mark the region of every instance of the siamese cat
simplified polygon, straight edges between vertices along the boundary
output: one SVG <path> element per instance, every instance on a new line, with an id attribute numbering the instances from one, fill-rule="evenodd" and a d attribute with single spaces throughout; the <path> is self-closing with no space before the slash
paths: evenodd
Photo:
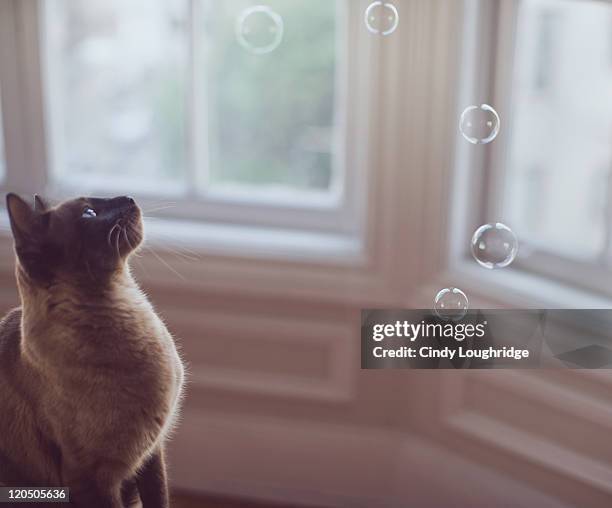
<path id="1" fill-rule="evenodd" d="M 120 508 L 136 498 L 136 489 L 144 508 L 169 506 L 164 455 L 164 442 L 177 416 L 183 381 L 183 367 L 170 333 L 132 277 L 127 260 L 143 241 L 143 227 L 140 209 L 131 197 L 72 199 L 50 209 L 37 195 L 34 207 L 15 194 L 9 194 L 6 201 L 16 254 L 16 278 L 22 305 L 0 321 L 0 486 L 69 486 L 71 503 L 79 507 Z"/>

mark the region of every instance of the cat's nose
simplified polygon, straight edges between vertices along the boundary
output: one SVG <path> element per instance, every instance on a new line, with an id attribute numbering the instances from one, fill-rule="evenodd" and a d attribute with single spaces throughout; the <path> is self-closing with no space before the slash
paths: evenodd
<path id="1" fill-rule="evenodd" d="M 133 197 L 129 196 L 123 196 L 121 199 L 122 206 L 124 206 L 130 208 L 136 207 L 136 203 Z"/>

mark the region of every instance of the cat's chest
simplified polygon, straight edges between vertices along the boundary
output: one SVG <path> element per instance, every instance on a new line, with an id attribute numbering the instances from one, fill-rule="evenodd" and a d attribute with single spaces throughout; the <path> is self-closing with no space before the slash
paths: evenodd
<path id="1" fill-rule="evenodd" d="M 177 407 L 183 383 L 183 368 L 172 337 L 161 320 L 153 313 L 125 315 L 102 325 L 66 330 L 67 342 L 75 345 L 67 356 L 64 349 L 62 358 L 51 371 L 54 396 L 48 399 L 49 405 L 54 405 L 61 414 L 76 414 L 81 428 L 91 427 L 91 422 L 96 421 L 97 432 L 112 434 L 120 428 L 126 435 L 130 432 L 125 422 L 130 421 L 135 425 L 134 429 L 149 428 L 152 435 L 162 434 Z M 98 418 L 100 414 L 106 415 L 102 422 Z"/>
<path id="2" fill-rule="evenodd" d="M 57 320 L 51 320 L 48 325 L 37 330 L 34 353 L 61 396 L 82 398 L 83 393 L 93 402 L 110 394 L 118 402 L 131 397 L 157 404 L 172 398 L 177 390 L 176 385 L 182 383 L 182 366 L 172 337 L 163 322 L 147 303 L 119 306 L 113 309 L 104 309 L 89 313 L 83 312 Z"/>
<path id="3" fill-rule="evenodd" d="M 50 422 L 49 432 L 59 442 L 78 443 L 85 448 L 107 453 L 104 443 L 112 441 L 136 456 L 149 449 L 161 438 L 167 434 L 178 408 L 183 380 L 183 368 L 172 337 L 159 317 L 145 307 L 127 310 L 101 320 L 101 315 L 90 316 L 88 321 L 71 322 L 63 327 L 55 325 L 47 338 L 55 343 L 59 340 L 62 345 L 53 347 L 45 372 L 47 390 L 42 404 L 45 420 Z M 66 425 L 66 415 L 70 415 L 70 425 Z"/>
<path id="4" fill-rule="evenodd" d="M 84 351 L 83 363 L 86 369 L 89 360 L 94 366 L 102 362 L 103 367 L 111 367 L 116 378 L 134 378 L 140 383 L 146 382 L 155 390 L 159 385 L 170 388 L 175 382 L 175 371 L 180 363 L 173 338 L 160 318 L 151 310 L 146 308 L 133 310 L 119 317 L 115 316 L 97 328 L 89 331 L 91 339 Z M 81 343 L 84 337 L 78 337 Z M 109 360 L 105 365 L 104 360 Z"/>

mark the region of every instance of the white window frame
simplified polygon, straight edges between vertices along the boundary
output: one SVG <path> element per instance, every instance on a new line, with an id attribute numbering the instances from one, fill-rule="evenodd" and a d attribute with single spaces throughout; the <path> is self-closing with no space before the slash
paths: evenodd
<path id="1" fill-rule="evenodd" d="M 6 171 L 1 187 L 2 192 L 10 189 L 16 192 L 28 193 L 33 189 L 43 190 L 46 186 L 46 152 L 44 116 L 44 108 L 42 94 L 42 72 L 38 57 L 38 35 L 36 22 L 37 4 L 30 0 L 23 2 L 9 0 L 0 3 L 0 80 L 2 84 L 1 92 Z"/>
<path id="2" fill-rule="evenodd" d="M 474 295 L 473 306 L 498 306 L 508 305 L 524 307 L 577 307 L 608 308 L 612 306 L 612 291 L 601 276 L 602 268 L 538 251 L 530 246 L 529 257 L 518 256 L 510 267 L 493 271 L 484 270 L 475 263 L 469 251 L 469 243 L 474 229 L 487 222 L 503 221 L 501 195 L 503 191 L 508 134 L 503 125 L 511 125 L 511 105 L 517 15 L 521 0 L 496 0 L 489 2 L 466 0 L 464 15 L 464 44 L 462 54 L 462 67 L 478 69 L 477 72 L 463 76 L 457 106 L 457 116 L 466 105 L 485 103 L 494 105 L 502 120 L 500 135 L 491 144 L 474 147 L 465 143 L 457 129 L 455 137 L 455 165 L 452 178 L 452 204 L 449 210 L 446 268 L 438 281 L 450 280 Z M 498 196 L 485 201 L 481 196 Z"/>
<path id="3" fill-rule="evenodd" d="M 452 7 L 399 1 L 400 27 L 390 38 L 373 37 L 363 29 L 363 12 L 369 1 L 350 2 L 347 36 L 355 45 L 348 59 L 350 85 L 353 120 L 347 123 L 347 165 L 353 172 L 355 189 L 346 191 L 356 204 L 345 209 L 359 227 L 342 230 L 318 225 L 327 223 L 324 215 L 312 214 L 300 224 L 297 218 L 303 210 L 268 209 L 278 220 L 274 227 L 262 220 L 241 220 L 242 214 L 253 209 L 230 206 L 206 222 L 188 223 L 201 209 L 181 202 L 182 215 L 148 225 L 150 242 L 163 256 L 164 244 L 171 237 L 205 254 L 208 265 L 185 266 L 195 287 L 202 283 L 217 287 L 261 288 L 261 279 L 280 292 L 287 292 L 289 280 L 299 294 L 343 298 L 372 303 L 428 308 L 437 289 L 453 284 L 469 293 L 472 307 L 511 306 L 533 307 L 612 307 L 612 299 L 522 269 L 520 260 L 507 269 L 490 272 L 477 266 L 466 251 L 472 231 L 489 215 L 471 203 L 473 195 L 481 195 L 481 174 L 487 157 L 503 157 L 502 136 L 480 152 L 481 161 L 465 159 L 466 144 L 457 131 L 457 117 L 464 106 L 488 98 L 500 112 L 503 128 L 506 109 L 500 97 L 506 97 L 511 68 L 501 65 L 492 96 L 484 93 L 492 82 L 488 68 L 495 52 L 498 61 L 511 62 L 513 23 L 500 23 L 496 45 L 479 43 L 474 34 L 494 35 L 498 23 L 487 25 L 491 16 L 514 20 L 516 0 L 483 1 L 479 12 L 475 0 L 460 1 Z M 6 0 L 0 3 L 0 74 L 7 167 L 25 170 L 9 171 L 1 189 L 29 194 L 49 190 L 46 174 L 48 158 L 40 56 L 38 52 L 38 0 Z M 482 64 L 479 76 L 470 73 L 462 80 L 460 94 L 456 94 L 457 79 L 475 58 Z M 422 31 L 423 19 L 449 34 L 450 41 Z M 149 269 L 162 284 L 177 284 L 174 274 L 162 276 Z M 466 177 L 468 169 L 473 181 Z"/>
<path id="4" fill-rule="evenodd" d="M 290 191 L 275 193 L 245 186 L 231 190 L 206 186 L 202 179 L 208 172 L 209 160 L 206 143 L 200 141 L 207 139 L 206 92 L 198 93 L 207 88 L 199 77 L 201 73 L 193 69 L 193 62 L 202 61 L 196 24 L 200 18 L 199 11 L 201 4 L 196 0 L 189 0 L 188 67 L 188 91 L 186 99 L 186 131 L 187 175 L 189 190 L 185 193 L 179 190 L 163 195 L 152 193 L 132 193 L 145 208 L 165 200 L 180 200 L 180 206 L 167 211 L 165 215 L 170 217 L 220 223 L 305 230 L 346 234 L 358 234 L 361 224 L 360 219 L 363 202 L 363 157 L 355 157 L 355 151 L 351 147 L 358 146 L 355 127 L 366 120 L 363 115 L 367 110 L 367 91 L 348 84 L 361 81 L 368 83 L 365 66 L 353 55 L 362 53 L 371 40 L 361 30 L 349 30 L 360 10 L 358 3 L 336 0 L 338 13 L 337 36 L 338 66 L 336 70 L 336 97 L 333 181 L 329 192 Z M 54 85 L 53 71 L 44 38 L 45 22 L 41 22 L 43 77 L 48 138 L 48 176 L 57 172 L 53 169 L 62 165 L 62 139 L 53 136 L 60 131 L 61 111 L 51 111 L 50 91 Z M 63 181 L 60 186 L 48 178 L 47 193 L 62 197 L 72 195 L 76 191 Z M 101 187 L 89 189 L 92 194 L 107 194 L 113 190 L 105 184 Z M 45 2 L 41 0 L 38 11 L 40 20 L 44 16 Z M 358 108 L 348 108 L 346 104 L 359 104 Z"/>
<path id="5" fill-rule="evenodd" d="M 345 209 L 359 227 L 341 230 L 328 225 L 323 215 L 312 214 L 300 224 L 298 211 L 269 208 L 279 219 L 273 226 L 255 217 L 242 221 L 242 213 L 254 209 L 233 204 L 202 222 L 192 222 L 201 209 L 185 200 L 173 217 L 148 225 L 150 243 L 162 251 L 169 238 L 179 240 L 207 256 L 222 268 L 217 281 L 211 265 L 186 267 L 194 277 L 193 284 L 232 285 L 228 280 L 264 275 L 272 286 L 283 292 L 304 264 L 321 267 L 321 279 L 299 272 L 305 293 L 320 292 L 344 297 L 358 288 L 362 293 L 352 299 L 427 309 L 436 291 L 451 284 L 463 288 L 470 296 L 471 306 L 572 307 L 612 307 L 612 298 L 525 270 L 520 259 L 511 267 L 491 272 L 478 267 L 468 255 L 469 238 L 474 229 L 494 213 L 472 205 L 473 195 L 480 195 L 486 161 L 503 157 L 503 135 L 478 152 L 480 160 L 466 158 L 467 146 L 457 130 L 457 119 L 464 105 L 487 100 L 496 105 L 504 125 L 507 109 L 500 97 L 507 97 L 511 66 L 499 66 L 494 81 L 489 70 L 494 58 L 510 63 L 514 24 L 500 22 L 495 44 L 481 44 L 475 34 L 492 36 L 498 24 L 488 25 L 491 18 L 515 19 L 516 0 L 481 2 L 466 0 L 442 15 L 435 6 L 427 8 L 432 21 L 458 33 L 450 44 L 418 31 L 410 16 L 424 6 L 397 1 L 401 19 L 397 33 L 387 38 L 372 37 L 362 26 L 367 0 L 359 0 L 349 12 L 347 36 L 356 43 L 348 61 L 351 96 L 348 103 L 358 106 L 347 126 L 347 165 L 354 172 L 352 196 L 356 205 Z M 2 3 L 0 21 L 0 74 L 8 167 L 27 168 L 25 172 L 9 171 L 1 189 L 27 193 L 48 191 L 45 115 L 37 38 L 38 0 L 9 0 Z M 457 79 L 475 58 L 481 63 L 480 73 L 464 76 L 457 96 Z M 267 266 L 267 260 L 290 262 L 286 267 Z M 466 19 L 462 29 L 456 18 Z M 493 82 L 497 89 L 485 94 Z M 163 283 L 175 277 L 169 272 Z M 247 271 L 240 275 L 239 265 Z"/>
<path id="6" fill-rule="evenodd" d="M 363 13 L 369 4 L 367 0 L 349 3 L 346 36 L 353 44 L 348 56 L 347 87 L 350 93 L 346 100 L 351 104 L 345 142 L 347 149 L 346 167 L 350 168 L 352 189 L 344 191 L 352 204 L 343 208 L 344 217 L 350 219 L 351 227 L 337 227 L 324 212 L 272 207 L 267 211 L 276 218 L 273 225 L 253 215 L 239 222 L 237 218 L 253 208 L 236 206 L 235 215 L 214 217 L 196 221 L 201 209 L 183 202 L 163 219 L 147 224 L 147 243 L 160 256 L 169 262 L 176 261 L 170 252 L 172 245 L 187 246 L 200 254 L 198 261 L 182 263 L 180 270 L 190 276 L 179 281 L 174 273 L 159 269 L 158 262 L 146 252 L 139 261 L 145 266 L 140 278 L 145 284 L 186 289 L 235 288 L 260 294 L 262 290 L 302 296 L 361 301 L 391 301 L 386 286 L 399 277 L 387 260 L 396 256 L 413 269 L 407 240 L 410 235 L 398 234 L 389 224 L 402 216 L 402 227 L 413 230 L 417 223 L 405 223 L 406 210 L 394 212 L 396 205 L 403 209 L 407 203 L 396 196 L 398 189 L 409 188 L 420 199 L 419 186 L 410 187 L 409 181 L 399 184 L 397 179 L 412 179 L 412 175 L 400 170 L 409 156 L 406 151 L 416 148 L 414 167 L 421 167 L 423 144 L 405 143 L 398 128 L 405 121 L 404 104 L 415 102 L 410 108 L 420 108 L 422 98 L 415 99 L 406 95 L 397 75 L 404 71 L 383 55 L 390 53 L 396 61 L 402 57 L 403 48 L 413 46 L 424 34 L 412 31 L 407 17 L 406 28 L 387 38 L 372 36 L 363 25 Z M 40 0 L 4 0 L 0 5 L 0 74 L 6 146 L 7 177 L 0 187 L 0 192 L 39 193 L 57 198 L 73 195 L 68 189 L 54 190 L 47 178 L 49 165 L 48 140 L 50 129 L 44 96 L 44 69 L 39 47 Z M 6 258 L 0 261 L 12 265 L 12 254 L 8 248 Z M 5 231 L 0 243 L 7 246 L 11 240 Z M 6 225 L 6 213 L 1 213 L 2 223 Z M 411 209 L 419 199 L 409 200 Z M 147 198 L 140 202 L 147 208 Z"/>

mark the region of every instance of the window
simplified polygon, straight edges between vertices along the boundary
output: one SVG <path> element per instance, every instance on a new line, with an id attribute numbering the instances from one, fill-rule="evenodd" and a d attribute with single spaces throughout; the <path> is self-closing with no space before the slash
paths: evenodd
<path id="1" fill-rule="evenodd" d="M 537 44 L 535 63 L 535 67 L 533 71 L 535 84 L 535 88 L 543 91 L 549 88 L 554 77 L 552 74 L 554 69 L 555 49 L 554 43 L 556 37 L 555 32 L 557 21 L 557 12 L 546 9 L 538 14 L 538 20 L 539 26 L 537 30 L 537 35 L 538 39 Z"/>
<path id="2" fill-rule="evenodd" d="M 44 26 L 48 79 L 49 119 L 52 125 L 52 148 L 55 152 L 52 177 L 57 183 L 86 188 L 90 187 L 116 190 L 128 186 L 132 189 L 175 191 L 185 185 L 186 171 L 185 132 L 185 111 L 187 67 L 186 5 L 159 1 L 75 1 L 55 0 L 41 3 L 45 8 Z"/>
<path id="3" fill-rule="evenodd" d="M 280 224 L 289 220 L 277 208 L 299 210 L 293 225 L 312 225 L 316 221 L 300 220 L 316 213 L 320 228 L 338 228 L 340 209 L 347 204 L 343 158 L 345 81 L 344 2 L 324 0 L 273 0 L 264 8 L 245 0 L 152 0 L 52 0 L 44 3 L 42 44 L 46 66 L 47 115 L 50 128 L 51 181 L 55 188 L 93 192 L 122 190 L 141 196 L 178 198 L 190 203 L 189 210 L 199 218 Z"/>
<path id="4" fill-rule="evenodd" d="M 282 44 L 266 58 L 255 56 L 235 42 L 236 15 L 245 5 L 243 1 L 234 0 L 227 2 L 207 2 L 200 21 L 206 27 L 197 43 L 198 47 L 210 49 L 206 52 L 206 64 L 198 67 L 203 82 L 209 83 L 208 117 L 211 151 L 209 181 L 211 185 L 247 185 L 251 188 L 285 188 L 329 192 L 336 184 L 333 165 L 336 91 L 335 76 L 337 55 L 336 32 L 336 3 L 325 0 L 303 0 L 271 3 L 282 13 L 284 31 Z M 257 30 L 250 18 L 255 17 L 255 13 L 246 16 L 242 31 Z"/>
<path id="5" fill-rule="evenodd" d="M 492 59 L 493 64 L 489 84 L 490 97 L 502 118 L 502 129 L 497 139 L 482 150 L 487 156 L 481 161 L 488 188 L 484 211 L 474 222 L 501 221 L 510 226 L 520 239 L 520 254 L 512 268 L 525 270 L 560 281 L 612 294 L 606 282 L 612 274 L 612 256 L 610 241 L 612 223 L 612 69 L 607 63 L 609 48 L 609 20 L 612 13 L 612 4 L 597 1 L 557 0 L 524 0 L 512 3 L 515 22 L 507 18 L 499 20 L 498 48 Z"/>
<path id="6" fill-rule="evenodd" d="M 609 59 L 611 67 L 612 65 L 612 13 L 610 13 L 609 18 L 609 27 L 608 31 L 609 37 Z"/>

